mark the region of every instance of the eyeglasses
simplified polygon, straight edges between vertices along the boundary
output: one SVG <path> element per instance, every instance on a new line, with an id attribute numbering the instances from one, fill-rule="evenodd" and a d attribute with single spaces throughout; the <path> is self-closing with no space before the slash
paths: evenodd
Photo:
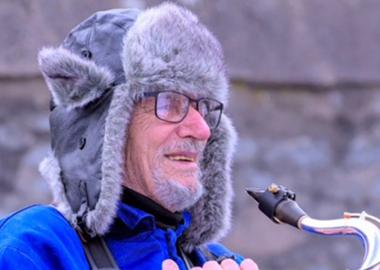
<path id="1" fill-rule="evenodd" d="M 155 114 L 158 119 L 171 123 L 179 123 L 184 120 L 188 113 L 190 104 L 195 102 L 195 108 L 200 114 L 208 125 L 210 129 L 215 129 L 218 125 L 220 121 L 221 116 L 223 109 L 223 104 L 215 99 L 207 98 L 193 99 L 181 93 L 173 91 L 163 91 L 159 92 L 152 92 L 144 93 L 143 97 L 146 98 L 151 97 L 155 97 Z"/>

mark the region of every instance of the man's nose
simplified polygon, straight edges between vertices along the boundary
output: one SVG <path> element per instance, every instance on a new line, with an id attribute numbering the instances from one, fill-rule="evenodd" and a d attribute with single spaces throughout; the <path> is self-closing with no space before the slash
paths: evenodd
<path id="1" fill-rule="evenodd" d="M 178 133 L 180 137 L 192 137 L 196 139 L 201 140 L 207 141 L 211 135 L 211 132 L 209 127 L 205 120 L 197 110 L 191 106 L 190 105 L 189 111 L 185 118 L 179 125 L 178 129 Z"/>

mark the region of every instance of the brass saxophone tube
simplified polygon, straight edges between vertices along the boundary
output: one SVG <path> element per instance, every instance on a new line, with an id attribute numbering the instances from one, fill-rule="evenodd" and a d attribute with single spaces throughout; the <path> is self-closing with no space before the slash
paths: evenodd
<path id="1" fill-rule="evenodd" d="M 360 213 L 344 213 L 344 218 L 328 220 L 320 220 L 309 217 L 295 201 L 296 197 L 295 193 L 280 185 L 272 184 L 265 190 L 251 189 L 247 190 L 248 194 L 254 198 L 259 204 L 259 209 L 273 221 L 277 223 L 286 223 L 306 232 L 324 235 L 353 235 L 359 238 L 363 245 L 365 252 L 360 268 L 357 270 L 380 270 L 380 219 L 379 219 L 364 212 Z"/>
<path id="2" fill-rule="evenodd" d="M 361 241 L 365 250 L 365 252 L 362 263 L 359 270 L 376 270 L 380 269 L 380 231 L 378 227 L 370 221 L 366 219 L 369 215 L 363 212 L 359 218 L 352 216 L 348 217 L 346 214 L 344 218 L 339 219 L 325 220 L 320 220 L 305 216 L 300 219 L 298 227 L 304 231 L 324 235 L 356 235 Z"/>

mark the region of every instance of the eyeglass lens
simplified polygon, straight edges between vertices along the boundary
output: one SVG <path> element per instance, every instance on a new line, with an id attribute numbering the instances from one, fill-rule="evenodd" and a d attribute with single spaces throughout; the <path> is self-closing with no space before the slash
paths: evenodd
<path id="1" fill-rule="evenodd" d="M 163 120 L 171 122 L 179 122 L 183 120 L 187 115 L 190 103 L 190 99 L 186 96 L 179 93 L 171 92 L 162 92 L 157 95 L 156 104 L 156 113 L 157 117 Z M 207 99 L 200 99 L 198 102 L 198 110 L 210 128 L 216 127 L 219 121 L 221 110 L 222 105 L 218 102 L 213 100 Z"/>
<path id="2" fill-rule="evenodd" d="M 172 122 L 177 122 L 181 121 L 184 116 L 186 115 L 189 101 L 187 97 L 179 94 L 168 92 L 162 92 L 157 95 L 156 106 L 156 114 L 160 119 Z"/>
<path id="3" fill-rule="evenodd" d="M 212 100 L 202 99 L 201 99 L 198 104 L 198 110 L 208 124 L 210 128 L 213 128 L 217 126 L 219 121 L 221 110 L 221 105 L 217 102 Z"/>

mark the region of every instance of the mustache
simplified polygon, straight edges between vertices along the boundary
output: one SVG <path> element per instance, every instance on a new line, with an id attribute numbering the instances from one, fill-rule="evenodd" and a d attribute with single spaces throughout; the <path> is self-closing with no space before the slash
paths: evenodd
<path id="1" fill-rule="evenodd" d="M 163 153 L 167 153 L 179 151 L 190 152 L 195 152 L 200 156 L 201 156 L 206 146 L 206 143 L 198 141 L 198 140 L 189 139 L 180 142 L 176 142 L 171 145 L 164 147 L 162 150 Z"/>

